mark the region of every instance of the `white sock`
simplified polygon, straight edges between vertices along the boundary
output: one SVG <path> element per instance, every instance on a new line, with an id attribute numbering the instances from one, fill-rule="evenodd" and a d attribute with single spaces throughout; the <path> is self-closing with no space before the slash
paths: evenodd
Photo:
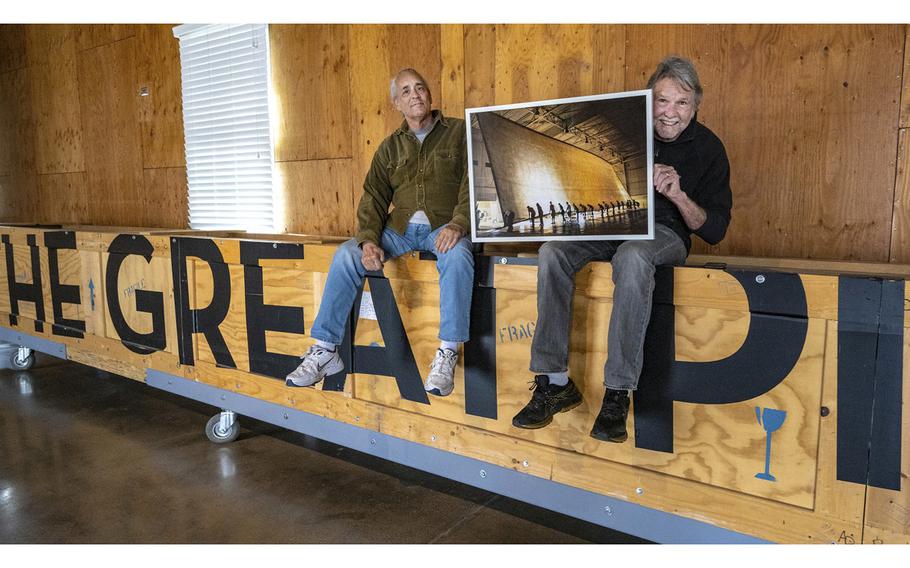
<path id="1" fill-rule="evenodd" d="M 441 340 L 440 345 L 440 349 L 448 349 L 458 354 L 459 348 L 459 342 L 453 342 Z"/>
<path id="2" fill-rule="evenodd" d="M 553 373 L 547 373 L 550 385 L 564 386 L 568 384 L 569 378 L 568 373 L 566 370 L 565 372 Z"/>
<path id="3" fill-rule="evenodd" d="M 317 339 L 316 341 L 316 345 L 325 349 L 332 352 L 336 351 L 336 344 L 331 343 Z"/>

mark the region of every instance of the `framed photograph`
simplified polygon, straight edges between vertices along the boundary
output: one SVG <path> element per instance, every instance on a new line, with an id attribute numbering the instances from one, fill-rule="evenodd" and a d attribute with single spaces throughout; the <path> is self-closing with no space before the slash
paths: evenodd
<path id="1" fill-rule="evenodd" d="M 600 95 L 470 109 L 466 110 L 472 228 L 472 239 L 476 242 L 511 242 L 559 240 L 653 239 L 653 158 L 652 95 L 650 89 Z"/>

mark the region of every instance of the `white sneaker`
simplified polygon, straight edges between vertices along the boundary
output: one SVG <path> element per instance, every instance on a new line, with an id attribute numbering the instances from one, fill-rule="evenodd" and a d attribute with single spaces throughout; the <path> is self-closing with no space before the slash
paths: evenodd
<path id="1" fill-rule="evenodd" d="M 330 351 L 317 345 L 312 345 L 302 359 L 301 364 L 286 377 L 286 385 L 292 387 L 308 387 L 320 382 L 325 376 L 334 374 L 343 370 L 344 366 L 337 349 Z"/>
<path id="2" fill-rule="evenodd" d="M 445 349 L 439 348 L 433 360 L 429 374 L 426 381 L 425 390 L 431 394 L 438 396 L 448 396 L 454 390 L 454 371 L 458 356 L 456 352 L 450 349 Z"/>

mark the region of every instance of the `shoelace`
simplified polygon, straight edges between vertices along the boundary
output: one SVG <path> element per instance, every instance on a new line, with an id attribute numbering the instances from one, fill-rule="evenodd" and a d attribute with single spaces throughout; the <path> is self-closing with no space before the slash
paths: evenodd
<path id="1" fill-rule="evenodd" d="M 537 383 L 536 379 L 533 379 L 529 382 L 531 386 L 529 390 L 534 390 L 531 401 L 529 401 L 528 406 L 537 409 L 543 406 L 547 406 L 552 404 L 552 402 L 556 398 L 543 391 L 545 387 Z"/>
<path id="2" fill-rule="evenodd" d="M 604 403 L 602 406 L 599 414 L 605 418 L 611 420 L 619 419 L 623 417 L 624 413 L 624 409 L 619 401 L 611 400 Z"/>
<path id="3" fill-rule="evenodd" d="M 450 367 L 454 367 L 455 361 L 455 357 L 443 352 L 438 352 L 431 365 L 431 372 L 437 372 L 444 367 L 448 373 Z"/>
<path id="4" fill-rule="evenodd" d="M 323 356 L 325 354 L 330 352 L 320 346 L 314 345 L 308 349 L 305 355 L 301 357 L 306 369 L 313 371 L 319 371 L 320 360 Z"/>

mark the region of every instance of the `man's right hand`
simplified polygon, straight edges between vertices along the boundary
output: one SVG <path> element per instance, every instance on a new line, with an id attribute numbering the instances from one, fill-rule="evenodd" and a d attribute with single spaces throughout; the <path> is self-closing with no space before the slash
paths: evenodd
<path id="1" fill-rule="evenodd" d="M 384 253 L 383 249 L 374 243 L 370 242 L 364 242 L 362 245 L 362 265 L 369 271 L 377 271 L 382 270 L 384 259 Z"/>

